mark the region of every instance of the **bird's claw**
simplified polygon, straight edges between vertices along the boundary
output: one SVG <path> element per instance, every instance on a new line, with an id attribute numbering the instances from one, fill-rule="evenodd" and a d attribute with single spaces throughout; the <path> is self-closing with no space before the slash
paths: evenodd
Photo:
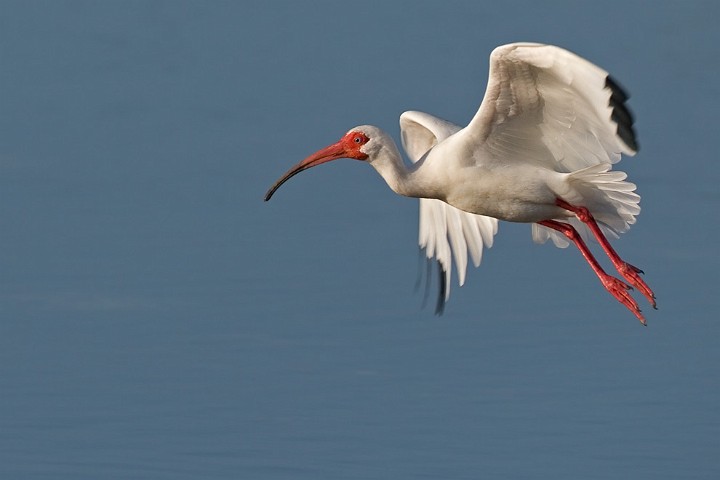
<path id="1" fill-rule="evenodd" d="M 644 275 L 645 272 L 643 270 L 628 263 L 625 264 L 636 273 Z"/>
<path id="2" fill-rule="evenodd" d="M 657 310 L 656 298 L 653 292 L 645 282 L 639 275 L 645 273 L 641 270 L 626 262 L 621 262 L 617 267 L 618 272 L 632 285 L 638 289 L 647 299 L 653 308 Z"/>
<path id="3" fill-rule="evenodd" d="M 646 321 L 637 303 L 628 292 L 633 289 L 632 286 L 616 278 L 609 275 L 607 275 L 601 279 L 604 286 L 614 297 L 634 314 L 643 325 L 647 325 Z"/>

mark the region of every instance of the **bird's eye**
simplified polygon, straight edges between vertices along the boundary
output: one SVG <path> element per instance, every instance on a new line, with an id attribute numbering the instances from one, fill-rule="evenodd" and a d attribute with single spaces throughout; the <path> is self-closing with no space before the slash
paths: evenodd
<path id="1" fill-rule="evenodd" d="M 355 143 L 360 144 L 362 141 L 362 137 L 358 136 L 357 135 L 354 139 L 354 141 Z"/>

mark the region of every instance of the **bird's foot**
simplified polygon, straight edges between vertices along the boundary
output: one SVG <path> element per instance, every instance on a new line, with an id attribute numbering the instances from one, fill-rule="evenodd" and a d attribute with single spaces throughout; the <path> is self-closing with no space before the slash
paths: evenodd
<path id="1" fill-rule="evenodd" d="M 616 278 L 606 274 L 600 278 L 603 285 L 614 297 L 634 314 L 643 325 L 647 325 L 646 321 L 637 303 L 628 292 L 633 289 L 631 286 Z"/>
<path id="2" fill-rule="evenodd" d="M 653 292 L 640 276 L 643 272 L 642 270 L 626 262 L 622 261 L 615 265 L 619 273 L 634 287 L 645 296 L 653 308 L 657 310 L 656 302 L 656 298 Z"/>

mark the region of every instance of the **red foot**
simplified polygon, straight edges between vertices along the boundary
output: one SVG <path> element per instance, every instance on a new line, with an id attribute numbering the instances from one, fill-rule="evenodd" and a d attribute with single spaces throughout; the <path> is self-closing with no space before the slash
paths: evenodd
<path id="1" fill-rule="evenodd" d="M 601 281 L 603 285 L 614 297 L 634 314 L 643 325 L 647 325 L 646 321 L 637 303 L 628 292 L 633 288 L 618 279 L 606 274 L 603 276 L 599 275 Z"/>
<path id="2" fill-rule="evenodd" d="M 628 282 L 645 296 L 653 308 L 657 309 L 655 297 L 654 293 L 639 275 L 644 272 L 638 268 L 622 260 L 610 244 L 598 225 L 592 215 L 586 207 L 576 206 L 570 204 L 561 199 L 557 199 L 556 204 L 576 214 L 577 218 L 587 225 L 602 247 L 617 270 Z"/>
<path id="3" fill-rule="evenodd" d="M 645 296 L 654 309 L 657 309 L 655 296 L 653 292 L 640 276 L 643 272 L 638 268 L 624 261 L 615 264 L 618 271 L 629 283 Z"/>
<path id="4" fill-rule="evenodd" d="M 633 313 L 644 326 L 646 322 L 636 301 L 632 298 L 628 292 L 632 287 L 618 279 L 607 274 L 594 257 L 578 233 L 572 225 L 552 220 L 538 222 L 538 223 L 549 228 L 559 231 L 572 241 L 573 241 L 596 274 L 605 288 L 609 292 L 621 303 Z M 638 276 L 639 270 L 624 262 L 622 263 L 626 266 L 625 270 L 632 271 L 632 275 Z"/>

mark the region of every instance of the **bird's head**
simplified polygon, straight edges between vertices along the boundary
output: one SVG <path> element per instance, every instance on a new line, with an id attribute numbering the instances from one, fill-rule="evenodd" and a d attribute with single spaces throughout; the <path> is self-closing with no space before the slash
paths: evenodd
<path id="1" fill-rule="evenodd" d="M 370 162 L 374 156 L 382 147 L 380 139 L 386 134 L 376 127 L 364 125 L 351 129 L 337 142 L 322 149 L 309 156 L 291 168 L 268 190 L 265 196 L 265 201 L 268 201 L 279 187 L 293 176 L 312 167 L 341 158 L 347 158 Z"/>

